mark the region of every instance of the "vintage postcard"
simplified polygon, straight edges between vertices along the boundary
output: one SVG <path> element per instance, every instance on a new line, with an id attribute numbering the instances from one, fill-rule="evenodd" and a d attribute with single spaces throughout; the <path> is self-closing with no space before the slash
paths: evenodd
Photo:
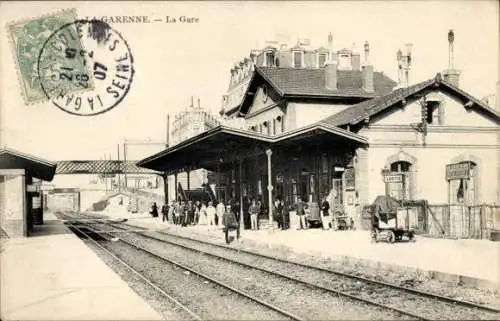
<path id="1" fill-rule="evenodd" d="M 493 0 L 459 1 L 0 1 L 0 197 L 0 320 L 423 320 L 448 319 L 500 320 L 500 158 L 499 5 Z"/>

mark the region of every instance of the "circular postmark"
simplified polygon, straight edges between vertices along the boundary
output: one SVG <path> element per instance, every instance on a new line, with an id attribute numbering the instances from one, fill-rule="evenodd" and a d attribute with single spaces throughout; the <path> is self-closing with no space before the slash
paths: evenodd
<path id="1" fill-rule="evenodd" d="M 89 116 L 100 114 L 110 110 L 119 104 L 128 93 L 134 74 L 133 58 L 130 48 L 119 32 L 111 28 L 106 22 L 99 20 L 78 20 L 64 25 L 49 36 L 40 50 L 37 69 L 42 90 L 52 103 L 64 111 L 74 115 Z"/>

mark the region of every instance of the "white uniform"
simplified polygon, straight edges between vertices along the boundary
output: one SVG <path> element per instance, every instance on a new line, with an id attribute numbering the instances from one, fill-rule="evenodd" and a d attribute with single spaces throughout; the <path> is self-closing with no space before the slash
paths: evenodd
<path id="1" fill-rule="evenodd" d="M 216 211 L 218 218 L 218 225 L 222 225 L 222 221 L 223 213 L 224 215 L 226 209 L 225 208 L 224 204 L 221 202 L 217 204 Z"/>
<path id="2" fill-rule="evenodd" d="M 215 226 L 215 220 L 216 208 L 211 205 L 206 208 L 207 220 L 208 222 L 206 223 L 210 226 Z"/>

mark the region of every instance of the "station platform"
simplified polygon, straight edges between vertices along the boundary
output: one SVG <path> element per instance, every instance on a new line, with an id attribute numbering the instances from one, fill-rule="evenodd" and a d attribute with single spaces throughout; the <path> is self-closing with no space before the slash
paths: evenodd
<path id="1" fill-rule="evenodd" d="M 299 230 L 290 229 L 285 231 L 279 230 L 261 230 L 257 231 L 241 230 L 241 241 L 231 246 L 276 248 L 286 253 L 306 254 L 321 258 L 328 258 L 346 263 L 380 269 L 381 273 L 385 270 L 408 272 L 451 283 L 496 290 L 500 290 L 500 242 L 494 242 L 486 240 L 461 239 L 457 240 L 430 238 L 416 235 L 416 242 L 404 242 L 391 244 L 382 242 L 376 243 L 371 242 L 369 231 L 339 231 L 316 229 Z M 219 243 L 224 243 L 224 237 L 221 229 L 210 229 L 206 226 L 197 226 L 181 227 L 161 222 L 161 218 L 153 218 L 149 215 L 128 215 L 128 224 L 155 230 L 163 230 L 181 235 L 197 237 Z"/>
<path id="2" fill-rule="evenodd" d="M 1 295 L 0 320 L 159 320 L 163 318 L 139 296 L 86 245 L 54 216 L 49 213 L 44 213 L 44 225 L 35 225 L 33 236 L 26 238 L 1 239 L 0 268 L 0 281 Z"/>

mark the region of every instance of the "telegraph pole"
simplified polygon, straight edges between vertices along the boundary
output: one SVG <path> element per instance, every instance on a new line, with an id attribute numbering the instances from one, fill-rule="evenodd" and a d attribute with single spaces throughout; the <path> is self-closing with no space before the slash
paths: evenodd
<path id="1" fill-rule="evenodd" d="M 123 154 L 124 164 L 124 168 L 126 168 L 127 156 L 127 141 L 125 138 L 123 146 Z M 127 174 L 125 170 L 124 175 L 124 181 L 125 191 L 128 187 L 127 178 Z"/>
<path id="2" fill-rule="evenodd" d="M 163 176 L 164 186 L 164 190 L 165 204 L 168 204 L 169 197 L 169 193 L 168 178 L 167 172 L 164 172 Z M 167 112 L 166 121 L 166 137 L 165 148 L 168 148 L 169 146 L 169 130 L 170 116 Z"/>
<path id="3" fill-rule="evenodd" d="M 121 165 L 120 160 L 120 144 L 117 145 L 117 150 L 118 160 L 119 168 L 123 170 L 124 168 L 124 166 L 119 166 Z M 121 191 L 121 175 L 119 172 L 117 176 L 118 178 L 118 190 Z"/>

